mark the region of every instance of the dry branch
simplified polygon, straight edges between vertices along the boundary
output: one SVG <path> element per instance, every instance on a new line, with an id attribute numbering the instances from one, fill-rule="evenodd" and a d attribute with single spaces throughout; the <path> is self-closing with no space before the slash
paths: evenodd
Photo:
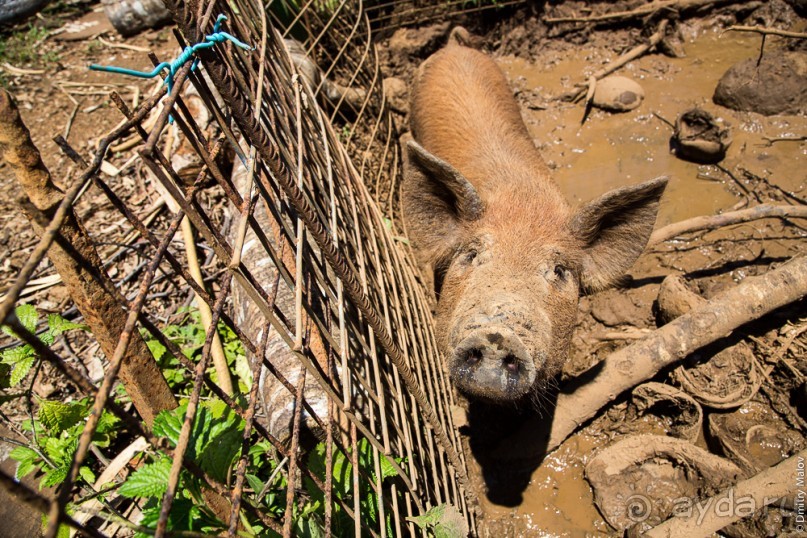
<path id="1" fill-rule="evenodd" d="M 608 13 L 586 17 L 566 17 L 548 18 L 544 19 L 546 23 L 553 24 L 574 22 L 587 23 L 616 22 L 635 19 L 651 15 L 661 10 L 668 10 L 685 11 L 690 9 L 701 8 L 708 6 L 715 7 L 726 4 L 741 3 L 748 0 L 666 0 L 664 1 L 652 2 L 634 10 Z"/>
<path id="2" fill-rule="evenodd" d="M 659 329 L 643 340 L 623 348 L 607 357 L 595 377 L 572 392 L 559 394 L 548 443 L 547 450 L 555 449 L 578 427 L 593 417 L 603 407 L 615 399 L 619 394 L 656 375 L 660 370 L 677 362 L 696 350 L 721 338 L 740 326 L 807 295 L 807 257 L 797 257 L 760 277 L 749 278 L 736 287 L 717 296 L 705 304 Z"/>
<path id="3" fill-rule="evenodd" d="M 658 44 L 664 37 L 669 21 L 665 19 L 660 22 L 657 30 L 650 37 L 647 42 L 635 47 L 593 74 L 589 76 L 585 85 L 579 85 L 577 90 L 561 97 L 561 99 L 573 101 L 577 101 L 585 92 L 586 96 L 586 102 L 589 103 L 593 97 L 596 86 L 596 82 L 609 75 L 628 63 L 642 56 Z"/>
<path id="4" fill-rule="evenodd" d="M 122 336 L 127 315 L 121 307 L 124 300 L 103 268 L 103 263 L 85 229 L 73 211 L 69 211 L 48 252 L 48 256 L 55 266 L 71 296 L 106 356 L 111 359 Z M 8 93 L 0 89 L 0 148 L 28 198 L 22 205 L 37 234 L 41 235 L 65 195 L 53 182 L 49 172 L 42 161 L 39 152 L 30 139 L 30 133 L 22 122 L 17 107 Z M 140 415 L 149 426 L 160 411 L 177 407 L 176 401 L 143 339 L 136 330 L 132 335 L 119 373 L 127 392 Z"/>
<path id="5" fill-rule="evenodd" d="M 787 495 L 797 493 L 799 489 L 797 478 L 803 472 L 803 462 L 807 455 L 806 449 L 776 465 L 710 498 L 700 502 L 688 516 L 676 515 L 641 535 L 650 538 L 706 538 L 712 536 L 721 529 L 744 518 Z M 719 506 L 726 506 L 727 502 L 732 510 L 718 510 Z M 744 506 L 748 509 L 741 510 L 739 506 Z"/>
<path id="6" fill-rule="evenodd" d="M 770 205 L 764 204 L 747 209 L 729 212 L 712 216 L 701 216 L 671 224 L 657 230 L 650 237 L 648 247 L 668 240 L 683 234 L 705 230 L 711 230 L 721 227 L 767 218 L 807 218 L 807 206 Z"/>
<path id="7" fill-rule="evenodd" d="M 729 28 L 725 31 L 750 32 L 760 34 L 764 36 L 769 35 L 800 39 L 807 39 L 807 33 L 793 32 L 781 30 L 773 28 L 767 28 L 756 26 L 741 26 L 737 25 Z"/>

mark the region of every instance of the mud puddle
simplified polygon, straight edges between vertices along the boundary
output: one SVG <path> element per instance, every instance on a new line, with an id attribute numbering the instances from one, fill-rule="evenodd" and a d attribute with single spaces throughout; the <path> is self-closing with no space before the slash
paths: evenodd
<path id="1" fill-rule="evenodd" d="M 611 189 L 664 175 L 672 178 L 662 203 L 658 224 L 662 225 L 700 215 L 711 214 L 734 205 L 737 200 L 728 177 L 713 166 L 704 166 L 680 160 L 669 152 L 669 140 L 673 130 L 653 114 L 673 122 L 680 113 L 695 106 L 703 108 L 731 125 L 734 140 L 721 166 L 732 171 L 738 164 L 758 175 L 775 177 L 780 186 L 793 192 L 806 187 L 807 145 L 796 142 L 769 143 L 763 137 L 795 136 L 807 132 L 807 119 L 797 116 L 764 117 L 756 114 L 738 113 L 713 104 L 711 98 L 720 76 L 735 62 L 759 55 L 759 37 L 727 32 L 709 31 L 686 44 L 686 58 L 675 59 L 656 55 L 644 56 L 616 73 L 638 81 L 646 93 L 645 101 L 635 110 L 620 115 L 594 110 L 582 127 L 583 106 L 554 102 L 550 99 L 570 91 L 590 73 L 618 56 L 600 49 L 566 51 L 535 63 L 511 56 L 497 59 L 513 85 L 522 91 L 523 115 L 546 160 L 555 168 L 554 177 L 569 201 L 578 203 L 589 200 Z M 767 48 L 767 54 L 776 54 L 775 49 Z"/>
<path id="2" fill-rule="evenodd" d="M 551 100 L 617 56 L 603 47 L 585 50 L 549 51 L 532 63 L 510 55 L 497 60 L 519 93 L 523 114 L 532 135 L 548 163 L 554 168 L 554 178 L 571 203 L 583 203 L 613 188 L 668 174 L 672 178 L 660 210 L 658 226 L 731 208 L 741 200 L 739 186 L 719 168 L 681 161 L 669 152 L 670 127 L 653 114 L 673 122 L 680 113 L 697 105 L 731 125 L 734 140 L 721 166 L 732 173 L 744 169 L 774 182 L 784 190 L 803 195 L 807 179 L 807 144 L 800 142 L 768 143 L 765 138 L 801 136 L 807 131 L 807 119 L 797 116 L 768 117 L 731 111 L 713 104 L 711 98 L 719 77 L 735 62 L 759 55 L 759 37 L 710 30 L 696 37 L 692 31 L 686 45 L 687 56 L 678 60 L 653 54 L 633 62 L 616 73 L 635 79 L 644 89 L 647 97 L 638 109 L 620 115 L 593 110 L 585 125 L 580 125 L 584 107 Z M 490 524 L 487 534 L 491 536 L 605 536 L 614 533 L 598 512 L 583 470 L 595 449 L 607 445 L 611 439 L 589 428 L 571 437 L 534 470 L 519 507 L 496 506 L 483 496 L 479 502 Z M 634 272 L 659 273 L 656 260 L 647 256 Z M 658 433 L 658 425 L 647 421 L 644 433 Z M 646 292 L 648 313 L 655 292 Z"/>

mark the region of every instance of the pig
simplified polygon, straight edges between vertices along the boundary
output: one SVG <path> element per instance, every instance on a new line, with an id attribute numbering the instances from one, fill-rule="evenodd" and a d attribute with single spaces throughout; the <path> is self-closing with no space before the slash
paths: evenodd
<path id="1" fill-rule="evenodd" d="M 567 359 L 581 293 L 598 291 L 618 283 L 642 252 L 653 229 L 667 176 L 613 190 L 573 211 L 560 192 L 526 128 L 505 76 L 491 58 L 455 39 L 421 64 L 410 92 L 410 139 L 405 142 L 402 205 L 404 224 L 417 259 L 436 295 L 435 330 L 438 346 L 455 386 L 470 399 L 520 406 L 530 401 L 538 407 Z"/>

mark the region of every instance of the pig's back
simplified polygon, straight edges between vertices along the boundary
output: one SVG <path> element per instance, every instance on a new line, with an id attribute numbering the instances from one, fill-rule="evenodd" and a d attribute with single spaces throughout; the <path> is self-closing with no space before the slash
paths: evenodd
<path id="1" fill-rule="evenodd" d="M 413 135 L 418 142 L 429 151 L 453 165 L 480 191 L 486 191 L 490 181 L 531 181 L 536 175 L 545 176 L 546 168 L 531 139 L 521 117 L 518 105 L 503 73 L 491 58 L 473 49 L 457 45 L 450 45 L 431 57 L 421 69 L 413 89 L 410 123 Z"/>

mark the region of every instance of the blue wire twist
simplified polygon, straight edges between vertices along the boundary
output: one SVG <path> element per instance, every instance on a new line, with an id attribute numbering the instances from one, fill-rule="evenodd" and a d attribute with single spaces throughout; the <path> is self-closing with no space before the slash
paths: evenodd
<path id="1" fill-rule="evenodd" d="M 220 31 L 221 23 L 227 20 L 226 15 L 220 14 L 214 24 L 213 33 L 206 36 L 204 41 L 190 46 L 186 46 L 182 53 L 172 62 L 162 62 L 151 71 L 138 71 L 126 68 L 93 64 L 89 65 L 90 70 L 120 74 L 142 78 L 153 78 L 157 76 L 165 69 L 170 70 L 164 81 L 167 86 L 167 95 L 171 94 L 175 74 L 198 50 L 212 48 L 215 44 L 229 41 L 244 50 L 252 50 L 252 48 L 227 32 Z M 199 62 L 199 58 L 195 58 L 191 68 L 195 70 Z M 173 124 L 173 118 L 169 116 L 169 121 Z"/>

